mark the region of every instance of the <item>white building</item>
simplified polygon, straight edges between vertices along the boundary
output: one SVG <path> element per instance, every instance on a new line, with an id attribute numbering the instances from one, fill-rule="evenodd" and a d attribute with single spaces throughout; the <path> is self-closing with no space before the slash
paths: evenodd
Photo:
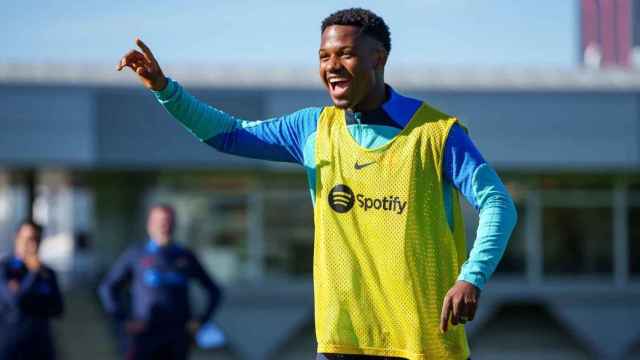
<path id="1" fill-rule="evenodd" d="M 232 355 L 239 359 L 307 359 L 313 351 L 311 266 L 312 256 L 312 210 L 302 168 L 221 155 L 193 138 L 128 76 L 90 67 L 4 65 L 0 67 L 0 221 L 1 249 L 8 249 L 15 225 L 28 214 L 30 188 L 35 189 L 34 216 L 47 225 L 47 239 L 43 245 L 46 258 L 64 272 L 70 290 L 95 279 L 124 247 L 143 238 L 144 208 L 154 201 L 169 201 L 177 207 L 179 218 L 178 238 L 196 250 L 227 288 L 227 300 L 217 320 L 230 337 Z M 469 128 L 471 137 L 507 183 L 519 209 L 519 223 L 500 268 L 482 295 L 478 318 L 468 326 L 474 358 L 532 359 L 633 358 L 640 356 L 640 175 L 640 73 L 497 69 L 493 71 L 433 69 L 391 73 L 389 83 L 402 92 L 416 96 L 460 118 Z M 204 101 L 244 118 L 257 120 L 329 102 L 311 70 L 217 69 L 196 73 L 167 69 L 171 75 Z M 476 215 L 468 209 L 466 218 L 472 240 Z"/>

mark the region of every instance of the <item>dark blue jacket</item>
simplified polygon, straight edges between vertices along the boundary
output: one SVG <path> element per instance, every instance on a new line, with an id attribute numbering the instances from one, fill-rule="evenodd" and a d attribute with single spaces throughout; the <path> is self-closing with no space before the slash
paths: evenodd
<path id="1" fill-rule="evenodd" d="M 63 312 L 63 301 L 58 284 L 56 274 L 53 270 L 43 265 L 38 272 L 30 272 L 23 262 L 13 257 L 7 257 L 0 260 L 0 342 L 3 350 L 6 346 L 12 347 L 22 343 L 34 346 L 51 346 L 51 340 L 49 318 L 60 316 Z M 8 285 L 11 280 L 17 281 L 20 285 L 17 291 L 12 291 Z"/>
<path id="2" fill-rule="evenodd" d="M 99 293 L 106 311 L 120 320 L 131 319 L 146 321 L 148 329 L 183 330 L 186 323 L 193 318 L 203 323 L 209 319 L 219 303 L 221 296 L 221 290 L 210 277 L 192 252 L 176 244 L 160 247 L 150 241 L 145 244 L 132 246 L 116 262 L 100 286 Z M 200 316 L 193 317 L 189 295 L 189 283 L 193 278 L 206 290 L 208 299 L 206 309 Z M 121 291 L 126 285 L 130 285 L 131 303 L 129 307 L 122 300 Z"/>

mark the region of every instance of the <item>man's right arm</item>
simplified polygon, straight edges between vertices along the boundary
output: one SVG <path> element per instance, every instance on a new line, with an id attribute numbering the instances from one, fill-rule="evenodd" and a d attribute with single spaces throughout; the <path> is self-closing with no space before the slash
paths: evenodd
<path id="1" fill-rule="evenodd" d="M 131 278 L 132 272 L 132 265 L 134 258 L 134 253 L 130 250 L 121 255 L 104 279 L 99 288 L 99 296 L 106 312 L 117 318 L 125 319 L 127 314 L 119 300 L 119 289 Z"/>
<path id="2" fill-rule="evenodd" d="M 30 289 L 32 289 L 37 279 L 37 272 L 29 271 L 21 280 L 15 279 L 11 280 L 7 279 L 5 270 L 0 272 L 0 298 L 5 304 L 16 307 L 19 306 L 20 302 L 25 295 L 28 294 Z M 5 263 L 1 262 L 0 268 L 4 269 Z M 10 286 L 13 281 L 16 287 Z"/>
<path id="3" fill-rule="evenodd" d="M 17 287 L 14 289 L 11 288 L 10 283 L 11 280 L 8 279 L 4 270 L 5 266 L 6 259 L 0 262 L 0 308 L 6 305 L 9 306 L 17 306 L 18 302 L 18 299 L 16 295 L 17 291 Z M 33 276 L 30 282 L 34 280 Z"/>
<path id="4" fill-rule="evenodd" d="M 303 109 L 288 115 L 261 121 L 249 121 L 237 118 L 202 102 L 188 92 L 177 82 L 168 78 L 164 90 L 153 92 L 162 106 L 190 132 L 199 139 L 222 152 L 240 156 L 275 161 L 303 163 L 303 148 L 307 137 L 316 130 L 317 120 L 322 108 L 311 108 Z"/>
<path id="5" fill-rule="evenodd" d="M 304 163 L 303 148 L 307 137 L 314 132 L 321 108 L 305 109 L 289 115 L 262 121 L 247 121 L 236 118 L 201 102 L 187 92 L 178 84 L 165 76 L 153 53 L 145 43 L 137 37 L 136 42 L 141 51 L 132 50 L 123 56 L 116 68 L 119 71 L 127 67 L 131 69 L 146 88 L 153 91 L 162 105 L 190 131 L 200 139 L 221 151 L 241 156 L 276 161 Z"/>

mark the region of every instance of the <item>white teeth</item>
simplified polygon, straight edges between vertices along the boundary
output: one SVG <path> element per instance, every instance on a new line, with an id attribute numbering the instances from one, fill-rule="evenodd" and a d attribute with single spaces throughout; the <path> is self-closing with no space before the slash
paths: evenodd
<path id="1" fill-rule="evenodd" d="M 341 82 L 346 82 L 349 80 L 345 79 L 329 79 L 329 83 L 333 85 L 333 84 Z"/>

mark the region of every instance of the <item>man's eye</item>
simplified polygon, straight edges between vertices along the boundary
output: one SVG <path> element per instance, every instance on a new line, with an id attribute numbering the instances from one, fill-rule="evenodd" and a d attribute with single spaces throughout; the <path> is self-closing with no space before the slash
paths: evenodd
<path id="1" fill-rule="evenodd" d="M 352 54 L 350 53 L 343 53 L 341 57 L 347 59 L 351 58 L 352 56 Z"/>

